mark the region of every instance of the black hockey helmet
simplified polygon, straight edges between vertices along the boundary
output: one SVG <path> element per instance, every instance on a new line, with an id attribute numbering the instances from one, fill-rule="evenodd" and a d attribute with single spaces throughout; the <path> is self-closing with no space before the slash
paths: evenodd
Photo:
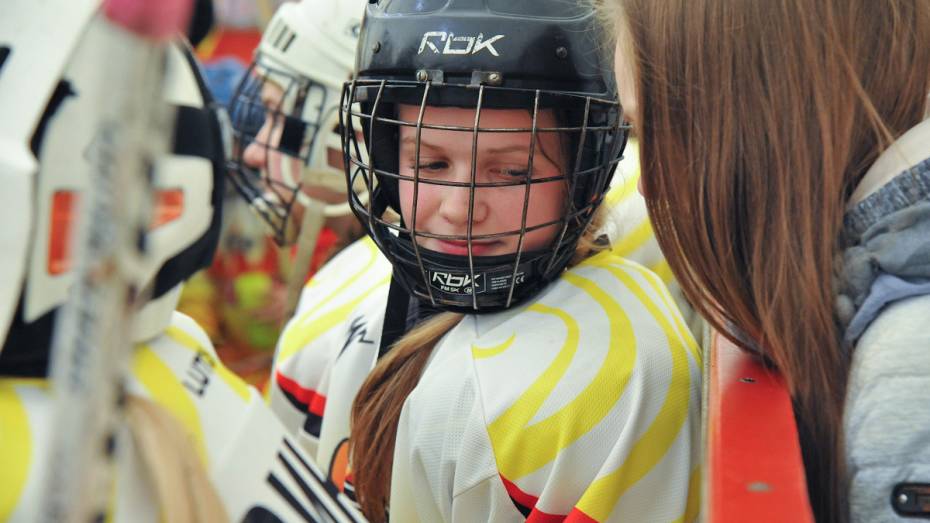
<path id="1" fill-rule="evenodd" d="M 361 31 L 354 80 L 346 83 L 343 93 L 341 123 L 350 206 L 394 267 L 394 277 L 411 295 L 440 309 L 467 312 L 487 312 L 504 309 L 529 297 L 558 276 L 568 264 L 602 200 L 626 142 L 629 126 L 625 125 L 597 30 L 593 8 L 570 0 L 369 0 Z M 412 223 L 406 225 L 398 191 L 399 181 L 469 188 L 469 224 L 464 234 L 454 236 L 432 233 L 416 226 L 416 195 Z M 465 183 L 424 178 L 420 171 L 420 138 L 423 130 L 456 131 L 472 145 L 471 180 Z M 485 133 L 523 133 L 530 136 L 525 175 L 505 181 L 478 182 L 478 135 Z M 492 234 L 472 234 L 476 188 L 520 186 L 524 192 L 521 227 Z M 538 183 L 565 183 L 563 211 L 558 220 L 527 225 L 531 188 Z M 560 133 L 566 153 L 559 177 L 533 178 L 533 159 L 540 163 L 536 138 L 544 133 Z M 526 110 L 532 123 L 518 128 L 481 126 L 482 110 L 517 109 Z M 426 107 L 467 108 L 474 111 L 474 125 L 443 125 L 423 121 Z M 399 147 L 402 126 L 415 131 L 416 162 L 412 174 L 401 175 Z M 518 239 L 516 253 L 476 256 L 474 242 L 507 237 Z M 526 233 L 547 227 L 558 230 L 548 247 L 524 251 Z M 467 244 L 467 255 L 430 250 L 421 244 L 428 238 Z M 402 121 L 398 113 L 401 104 L 420 108 L 416 121 Z M 556 125 L 541 125 L 543 111 L 555 116 Z M 365 187 L 364 199 L 352 188 Z"/>

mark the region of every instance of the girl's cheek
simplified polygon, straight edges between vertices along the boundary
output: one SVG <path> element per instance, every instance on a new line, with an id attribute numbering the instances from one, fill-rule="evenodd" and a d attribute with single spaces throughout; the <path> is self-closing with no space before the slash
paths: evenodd
<path id="1" fill-rule="evenodd" d="M 401 212 L 405 222 L 408 226 L 412 223 L 413 213 L 413 183 L 403 181 L 399 183 L 398 189 L 401 208 Z M 418 192 L 417 199 L 417 221 L 421 222 L 424 217 L 424 203 L 427 198 L 423 187 L 421 186 Z"/>
<path id="2" fill-rule="evenodd" d="M 400 211 L 403 218 L 406 223 L 409 217 L 409 211 L 410 205 L 408 193 L 404 182 L 398 182 L 398 193 L 400 205 Z"/>
<path id="3" fill-rule="evenodd" d="M 440 196 L 437 192 L 443 188 L 429 184 L 421 184 L 417 197 L 417 218 L 418 222 L 423 223 L 431 217 L 436 211 Z M 411 195 L 411 208 L 412 206 L 412 193 Z M 412 208 L 410 212 L 412 213 Z"/>

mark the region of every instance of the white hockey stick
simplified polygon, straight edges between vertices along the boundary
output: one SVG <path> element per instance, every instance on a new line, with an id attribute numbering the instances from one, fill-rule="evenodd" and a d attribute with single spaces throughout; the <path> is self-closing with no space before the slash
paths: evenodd
<path id="1" fill-rule="evenodd" d="M 42 521 L 104 521 L 112 493 L 117 430 L 120 420 L 124 377 L 132 347 L 129 330 L 138 300 L 139 266 L 151 212 L 150 171 L 153 157 L 167 148 L 173 115 L 164 110 L 160 95 L 163 77 L 165 39 L 183 26 L 189 7 L 189 0 L 115 0 L 105 2 L 101 13 L 92 20 L 72 60 L 93 66 L 106 89 L 95 90 L 107 94 L 98 101 L 102 117 L 86 156 L 91 164 L 89 190 L 82 196 L 81 215 L 74 240 L 76 254 L 75 283 L 55 329 L 50 372 L 54 397 L 52 431 L 48 448 L 50 458 L 43 482 Z"/>

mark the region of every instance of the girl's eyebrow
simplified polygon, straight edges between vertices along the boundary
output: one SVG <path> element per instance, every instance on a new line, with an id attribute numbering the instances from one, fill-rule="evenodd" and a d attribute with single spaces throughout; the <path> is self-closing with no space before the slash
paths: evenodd
<path id="1" fill-rule="evenodd" d="M 401 145 L 406 146 L 415 146 L 417 141 L 415 136 L 408 136 L 401 141 Z M 421 149 L 426 148 L 436 150 L 441 150 L 441 147 L 423 141 L 421 137 L 420 144 Z"/>
<path id="2" fill-rule="evenodd" d="M 505 154 L 517 152 L 522 153 L 529 157 L 529 146 L 527 145 L 514 144 L 512 145 L 499 148 L 486 150 L 486 153 L 492 155 Z M 538 166 L 539 163 L 548 164 L 551 168 L 559 169 L 559 167 L 545 152 L 537 142 L 536 149 L 536 154 L 534 160 Z"/>
<path id="3" fill-rule="evenodd" d="M 489 149 L 486 152 L 490 154 L 502 154 L 514 152 L 521 152 L 529 154 L 529 146 L 516 144 L 499 148 Z"/>
<path id="4" fill-rule="evenodd" d="M 505 154 L 517 152 L 523 153 L 529 156 L 529 145 L 514 144 L 512 145 L 482 151 L 481 154 L 494 155 Z M 536 149 L 537 153 L 535 161 L 545 163 L 555 168 L 559 168 L 542 150 L 537 143 Z M 407 136 L 400 141 L 402 146 L 407 152 L 409 147 L 415 147 L 417 141 L 415 136 Z M 421 150 L 425 148 L 435 151 L 443 151 L 442 147 L 423 141 L 421 136 L 420 144 Z"/>
<path id="5" fill-rule="evenodd" d="M 483 152 L 490 154 L 502 154 L 516 152 L 523 152 L 528 154 L 529 149 L 527 145 L 512 145 L 499 148 L 489 149 Z M 416 136 L 408 136 L 401 141 L 401 144 L 405 146 L 415 146 L 416 142 Z M 441 147 L 424 141 L 421 138 L 420 143 L 421 148 L 427 148 L 437 150 L 443 149 Z"/>

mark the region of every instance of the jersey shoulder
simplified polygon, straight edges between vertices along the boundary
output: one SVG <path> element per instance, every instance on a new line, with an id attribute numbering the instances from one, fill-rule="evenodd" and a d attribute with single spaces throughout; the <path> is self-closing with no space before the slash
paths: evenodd
<path id="1" fill-rule="evenodd" d="M 279 340 L 276 356 L 276 367 L 280 367 L 299 354 L 303 357 L 313 358 L 320 355 L 318 350 L 312 350 L 317 356 L 303 356 L 310 348 L 333 343 L 320 343 L 334 333 L 336 338 L 341 338 L 343 333 L 341 328 L 351 323 L 354 317 L 364 310 L 367 317 L 385 303 L 392 267 L 370 238 L 366 237 L 352 244 L 327 263 L 308 283 L 302 292 L 298 308 L 285 327 Z"/>
<path id="2" fill-rule="evenodd" d="M 347 335 L 351 336 L 352 330 L 372 330 L 372 320 L 383 314 L 391 272 L 391 266 L 370 238 L 366 237 L 352 244 L 327 263 L 308 283 L 302 293 L 298 309 L 286 325 L 279 340 L 275 360 L 276 371 L 283 371 L 288 375 L 297 375 L 296 368 L 308 365 L 318 368 L 320 363 L 332 359 L 344 347 Z"/>
<path id="3" fill-rule="evenodd" d="M 692 444 L 699 417 L 701 358 L 696 345 L 660 278 L 644 267 L 609 253 L 601 253 L 566 272 L 534 300 L 496 322 L 489 317 L 487 331 L 476 321 L 478 333 L 469 351 L 490 444 L 502 483 L 521 511 L 564 516 L 576 509 L 599 521 L 609 519 L 623 498 L 626 510 L 643 500 L 642 494 L 625 497 L 637 487 L 650 489 L 665 480 L 685 489 L 681 499 L 687 499 Z M 662 461 L 681 461 L 681 470 L 671 478 L 656 466 Z M 625 513 L 633 519 L 659 517 L 650 510 Z M 616 483 L 626 483 L 626 489 L 615 489 Z M 682 514 L 666 512 L 671 520 Z"/>
<path id="4" fill-rule="evenodd" d="M 390 276 L 392 267 L 371 238 L 366 236 L 354 242 L 334 256 L 304 286 L 295 316 L 326 309 L 336 297 L 355 297 Z"/>
<path id="5" fill-rule="evenodd" d="M 207 334 L 193 319 L 179 312 L 174 312 L 170 323 L 159 336 L 144 343 L 138 344 L 132 358 L 132 374 L 141 385 L 150 388 L 155 385 L 154 381 L 157 376 L 164 382 L 174 382 L 196 397 L 206 397 L 208 392 L 220 392 L 225 399 L 242 404 L 249 403 L 255 390 L 223 364 Z"/>
<path id="6" fill-rule="evenodd" d="M 666 283 L 671 281 L 672 277 L 655 237 L 648 214 L 645 200 L 638 190 L 637 186 L 641 173 L 638 155 L 638 142 L 631 139 L 625 150 L 623 158 L 617 168 L 604 202 L 609 218 L 601 232 L 607 235 L 611 242 L 611 251 L 619 256 L 641 263 L 660 275 Z"/>
<path id="7" fill-rule="evenodd" d="M 337 391 L 350 388 L 370 371 L 380 338 L 391 272 L 391 267 L 372 240 L 366 237 L 352 244 L 327 263 L 308 283 L 303 291 L 297 311 L 284 328 L 277 345 L 270 391 L 270 405 L 294 434 L 304 432 L 313 439 L 320 437 L 324 410 Z M 340 381 L 333 390 L 332 374 L 341 372 Z M 315 452 L 312 442 L 304 441 L 310 451 Z"/>
<path id="8" fill-rule="evenodd" d="M 676 305 L 660 277 L 642 265 L 608 251 L 593 256 L 567 271 L 532 300 L 510 311 L 475 317 L 475 346 L 471 352 L 476 361 L 489 359 L 523 346 L 534 347 L 541 343 L 547 346 L 586 348 L 573 356 L 583 358 L 593 357 L 592 347 L 607 349 L 621 345 L 640 346 L 645 350 L 663 349 L 671 345 L 683 344 L 693 356 L 698 357 L 697 349 Z"/>

